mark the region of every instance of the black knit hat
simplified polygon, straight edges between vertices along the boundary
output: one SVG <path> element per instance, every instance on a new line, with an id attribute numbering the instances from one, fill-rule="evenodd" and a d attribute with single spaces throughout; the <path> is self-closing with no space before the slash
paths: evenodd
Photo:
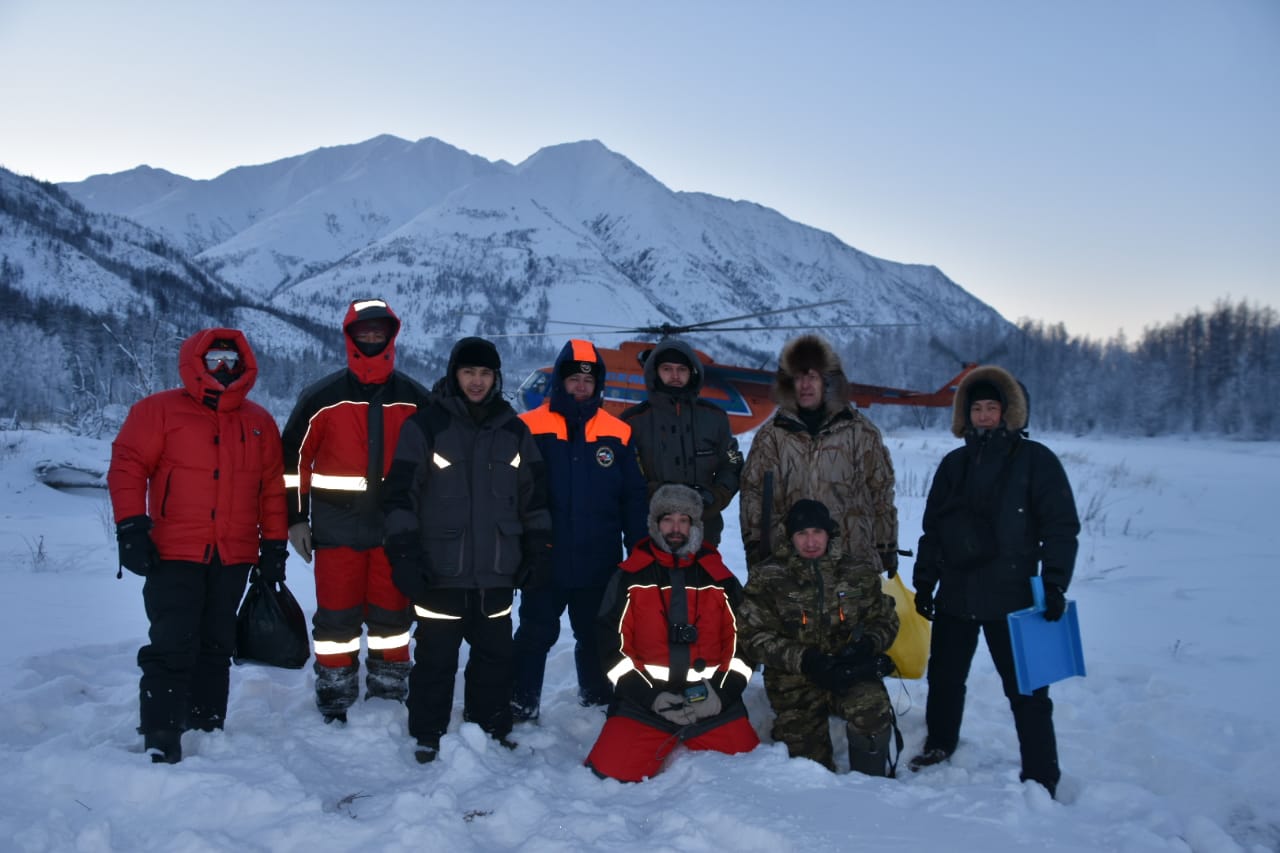
<path id="1" fill-rule="evenodd" d="M 453 349 L 451 359 L 452 369 L 456 370 L 462 367 L 483 367 L 498 371 L 501 367 L 501 362 L 499 354 L 493 343 L 480 337 L 468 337 L 459 340 Z"/>
<path id="2" fill-rule="evenodd" d="M 664 363 L 672 363 L 682 365 L 691 369 L 694 367 L 689 359 L 683 352 L 676 348 L 672 347 L 667 347 L 660 350 L 655 361 L 655 367 Z"/>
<path id="3" fill-rule="evenodd" d="M 971 407 L 973 403 L 979 401 L 992 400 L 1001 404 L 1002 408 L 1005 406 L 1005 400 L 999 390 L 993 383 L 986 381 L 977 381 L 968 390 L 967 402 Z"/>
<path id="4" fill-rule="evenodd" d="M 786 534 L 789 538 L 799 531 L 811 528 L 824 529 L 829 535 L 835 532 L 836 526 L 826 506 L 820 501 L 809 499 L 800 499 L 792 506 L 785 519 L 785 526 Z"/>
<path id="5" fill-rule="evenodd" d="M 561 379 L 564 379 L 574 375 L 586 375 L 594 377 L 598 379 L 599 367 L 598 363 L 594 361 L 583 361 L 568 359 L 560 363 L 558 372 Z"/>

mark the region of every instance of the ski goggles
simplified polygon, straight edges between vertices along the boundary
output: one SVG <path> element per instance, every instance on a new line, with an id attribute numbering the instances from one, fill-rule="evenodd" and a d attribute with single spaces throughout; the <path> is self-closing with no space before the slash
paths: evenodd
<path id="1" fill-rule="evenodd" d="M 207 352 L 204 357 L 204 361 L 207 369 L 211 372 L 216 371 L 219 367 L 224 366 L 229 370 L 235 370 L 239 362 L 239 353 L 233 350 L 214 349 Z"/>

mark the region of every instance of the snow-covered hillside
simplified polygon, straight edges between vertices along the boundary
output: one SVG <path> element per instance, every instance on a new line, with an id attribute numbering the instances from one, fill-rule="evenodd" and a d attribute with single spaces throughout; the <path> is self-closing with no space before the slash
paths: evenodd
<path id="1" fill-rule="evenodd" d="M 631 161 L 594 140 L 546 147 L 516 166 L 486 161 L 430 138 L 411 143 L 387 135 L 358 144 L 325 148 L 273 163 L 240 167 L 210 181 L 160 182 L 149 168 L 62 186 L 89 206 L 136 219 L 198 253 L 198 259 L 225 279 L 295 314 L 332 314 L 355 295 L 374 294 L 392 300 L 406 321 L 403 339 L 408 346 L 438 352 L 459 334 L 557 332 L 548 320 L 578 322 L 589 328 L 694 322 L 834 299 L 848 300 L 820 313 L 762 319 L 764 327 L 798 324 L 915 323 L 936 330 L 971 327 L 1000 317 L 933 267 L 880 260 L 768 208 L 697 193 L 673 192 Z M 706 345 L 757 359 L 773 356 L 789 332 L 778 330 L 750 338 L 707 335 Z M 517 354 L 554 351 L 559 343 L 526 340 L 513 346 Z"/>
<path id="2" fill-rule="evenodd" d="M 323 725 L 314 708 L 310 673 L 243 666 L 233 670 L 229 719 L 225 732 L 187 735 L 181 765 L 151 765 L 137 736 L 137 650 L 147 631 L 137 577 L 117 581 L 106 496 L 98 489 L 58 492 L 36 481 L 32 470 L 105 469 L 110 444 L 53 433 L 8 431 L 0 433 L 0 571 L 11 604 L 0 630 L 0 760 L 0 848 L 18 851 L 218 851 L 419 850 L 874 851 L 1275 851 L 1280 848 L 1280 686 L 1273 658 L 1273 602 L 1280 598 L 1280 535 L 1275 524 L 1280 444 L 1194 440 L 1044 439 L 1063 457 L 1086 526 L 1071 596 L 1079 602 L 1089 676 L 1052 687 L 1064 774 L 1055 802 L 1039 786 L 1019 784 L 1016 738 L 998 679 L 982 650 L 975 659 L 960 748 L 949 764 L 890 780 L 831 774 L 769 742 L 770 713 L 758 675 L 747 692 L 751 719 L 766 743 L 748 756 L 678 753 L 662 775 L 636 786 L 598 780 L 580 764 L 602 724 L 600 712 L 577 707 L 568 625 L 550 658 L 542 723 L 516 727 L 519 749 L 508 753 L 456 716 L 438 762 L 424 767 L 413 761 L 403 708 L 379 700 L 357 705 L 346 728 Z M 914 540 L 932 470 L 953 439 L 904 430 L 887 435 L 897 472 L 903 544 Z M 922 744 L 926 684 L 889 682 L 910 755 Z M 309 612 L 315 607 L 309 568 L 294 557 L 289 564 L 290 585 Z M 732 508 L 724 547 L 727 563 L 741 574 L 742 554 Z"/>

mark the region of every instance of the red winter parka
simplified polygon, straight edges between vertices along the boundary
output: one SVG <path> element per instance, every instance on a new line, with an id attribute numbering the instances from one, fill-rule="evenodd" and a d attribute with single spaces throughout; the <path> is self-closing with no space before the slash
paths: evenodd
<path id="1" fill-rule="evenodd" d="M 215 328 L 200 331 L 181 344 L 178 370 L 183 387 L 152 394 L 133 405 L 113 445 L 108 485 L 116 521 L 148 514 L 154 524 L 150 534 L 162 560 L 209 563 L 216 552 L 224 564 L 257 563 L 260 539 L 287 539 L 282 455 L 278 428 L 268 411 L 245 397 L 256 381 L 257 361 L 243 333 L 235 329 Z M 206 370 L 202 357 L 215 339 L 234 339 L 245 366 L 241 375 L 225 388 Z"/>

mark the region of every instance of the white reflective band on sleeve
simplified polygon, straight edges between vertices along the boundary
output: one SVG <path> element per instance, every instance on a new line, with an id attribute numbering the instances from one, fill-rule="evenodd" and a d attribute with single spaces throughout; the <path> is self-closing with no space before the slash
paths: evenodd
<path id="1" fill-rule="evenodd" d="M 519 468 L 521 459 L 520 455 L 518 451 L 514 458 L 509 463 L 511 467 L 515 468 Z"/>
<path id="2" fill-rule="evenodd" d="M 286 489 L 291 488 L 298 488 L 300 485 L 300 475 L 296 474 L 284 474 L 284 485 Z"/>
<path id="3" fill-rule="evenodd" d="M 691 667 L 688 671 L 686 678 L 687 682 L 692 683 L 711 678 L 715 673 L 717 668 L 714 666 L 707 666 L 700 670 Z"/>
<path id="4" fill-rule="evenodd" d="M 740 659 L 735 657 L 730 660 L 729 670 L 743 675 L 749 682 L 753 673 L 751 668 L 744 662 Z"/>
<path id="5" fill-rule="evenodd" d="M 629 658 L 623 658 L 621 661 L 606 673 L 608 679 L 616 686 L 619 679 L 627 673 L 634 670 L 634 666 Z"/>
<path id="6" fill-rule="evenodd" d="M 362 476 L 347 476 L 313 473 L 311 477 L 311 489 L 323 489 L 339 491 L 367 491 L 367 479 Z"/>
<path id="7" fill-rule="evenodd" d="M 372 300 L 365 300 L 354 302 L 352 308 L 357 312 L 363 311 L 364 309 L 374 307 L 381 307 L 386 308 L 387 304 L 381 300 L 374 299 Z"/>
<path id="8" fill-rule="evenodd" d="M 493 619 L 501 618 L 509 615 L 512 611 L 512 606 L 508 606 L 507 608 L 500 612 L 488 615 L 488 618 Z"/>
<path id="9" fill-rule="evenodd" d="M 438 453 L 433 453 L 433 462 L 439 469 L 445 469 L 452 464 Z"/>
<path id="10" fill-rule="evenodd" d="M 404 647 L 409 644 L 411 637 L 411 633 L 406 631 L 405 633 L 385 637 L 369 634 L 368 639 L 368 647 L 372 650 L 384 650 Z"/>
<path id="11" fill-rule="evenodd" d="M 652 676 L 655 680 L 666 681 L 670 681 L 670 672 L 669 667 L 653 664 L 646 664 L 644 668 L 645 672 Z"/>
<path id="12" fill-rule="evenodd" d="M 359 651 L 360 647 L 360 637 L 347 641 L 324 641 L 318 640 L 314 643 L 316 655 L 355 653 Z"/>
<path id="13" fill-rule="evenodd" d="M 457 621 L 461 620 L 462 616 L 458 616 L 435 612 L 415 604 L 413 609 L 417 615 L 422 618 Z"/>

